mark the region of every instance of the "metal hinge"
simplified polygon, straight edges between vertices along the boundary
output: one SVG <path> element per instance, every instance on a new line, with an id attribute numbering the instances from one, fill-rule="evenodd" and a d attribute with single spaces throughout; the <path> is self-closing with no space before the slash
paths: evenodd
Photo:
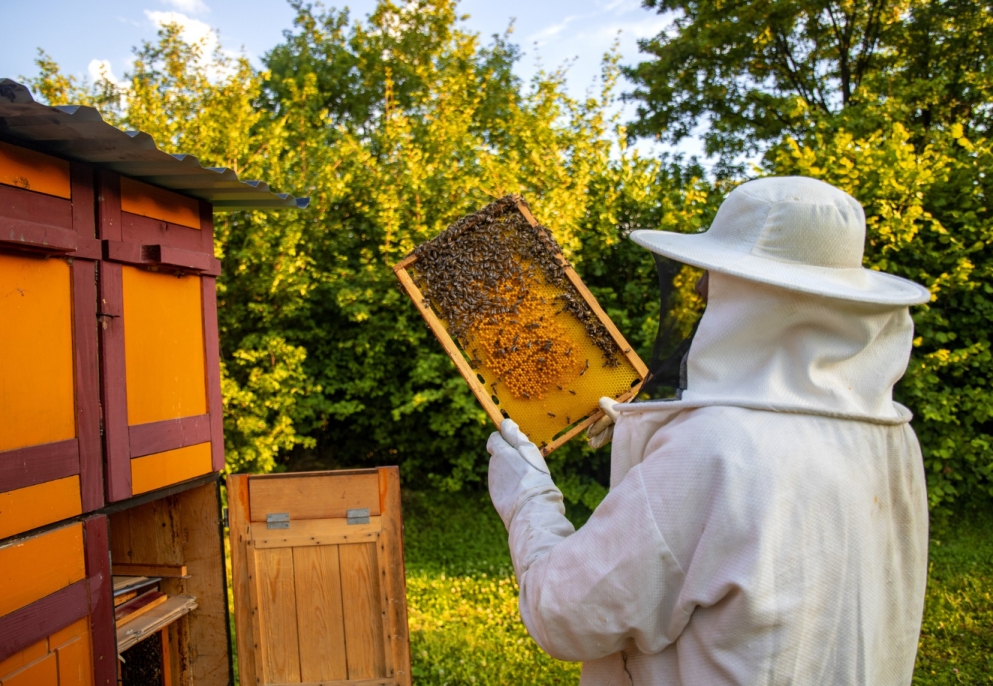
<path id="1" fill-rule="evenodd" d="M 346 511 L 347 521 L 347 525 L 370 524 L 370 508 L 361 508 L 359 509 L 349 509 Z"/>
<path id="2" fill-rule="evenodd" d="M 267 529 L 290 529 L 290 515 L 287 513 L 270 513 L 266 515 Z"/>
<path id="3" fill-rule="evenodd" d="M 229 527 L 229 511 L 227 507 L 223 507 L 222 510 L 222 526 Z"/>

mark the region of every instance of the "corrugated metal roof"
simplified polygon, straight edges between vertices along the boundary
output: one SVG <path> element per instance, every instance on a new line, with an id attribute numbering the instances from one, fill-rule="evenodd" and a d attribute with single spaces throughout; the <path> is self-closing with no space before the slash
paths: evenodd
<path id="1" fill-rule="evenodd" d="M 215 210 L 224 211 L 287 208 L 305 208 L 309 203 L 309 198 L 296 198 L 289 194 L 272 192 L 267 184 L 261 181 L 241 181 L 232 169 L 203 167 L 194 155 L 172 155 L 159 150 L 151 136 L 143 132 L 125 132 L 104 121 L 97 109 L 86 106 L 49 106 L 36 102 L 25 86 L 10 79 L 0 79 L 0 138 L 28 143 L 33 148 L 69 159 L 96 165 L 145 182 L 211 202 Z"/>

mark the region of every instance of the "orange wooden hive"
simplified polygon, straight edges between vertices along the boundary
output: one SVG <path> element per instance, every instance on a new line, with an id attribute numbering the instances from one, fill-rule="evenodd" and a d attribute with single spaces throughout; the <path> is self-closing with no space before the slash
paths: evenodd
<path id="1" fill-rule="evenodd" d="M 432 241 L 425 243 L 394 267 L 400 282 L 493 422 L 499 426 L 504 417 L 513 419 L 546 456 L 599 418 L 598 398 L 606 395 L 621 402 L 635 395 L 648 370 L 570 266 L 547 230 L 536 221 L 522 197 L 508 196 L 460 220 Z"/>
<path id="2" fill-rule="evenodd" d="M 203 168 L 194 157 L 165 155 L 146 134 L 126 134 L 103 122 L 91 107 L 59 108 L 37 104 L 21 84 L 0 79 L 0 686 L 109 686 L 134 677 L 118 671 L 119 656 L 159 636 L 162 686 L 226 686 L 232 675 L 220 484 L 224 453 L 215 281 L 221 267 L 213 252 L 213 211 L 220 209 L 259 209 L 306 206 L 292 197 L 272 193 L 264 183 L 242 183 L 231 170 Z M 248 528 L 235 527 L 236 606 L 260 608 L 253 619 L 237 612 L 243 672 L 282 683 L 409 684 L 398 474 L 387 468 L 342 476 L 322 473 L 309 479 L 322 488 L 295 492 L 298 475 L 232 480 L 233 517 Z M 338 594 L 302 596 L 294 607 L 305 629 L 289 637 L 289 597 L 265 595 L 287 581 L 287 573 L 322 583 L 338 579 Z M 130 588 L 124 578 L 149 577 L 150 595 L 115 601 L 115 588 Z M 283 542 L 255 533 L 273 508 L 287 515 L 277 528 Z M 269 659 L 274 647 L 301 656 L 296 672 Z M 336 618 L 322 635 L 331 643 L 318 645 L 306 619 Z M 328 493 L 334 490 L 358 512 L 323 511 Z M 259 582 L 247 584 L 238 560 L 252 563 Z"/>

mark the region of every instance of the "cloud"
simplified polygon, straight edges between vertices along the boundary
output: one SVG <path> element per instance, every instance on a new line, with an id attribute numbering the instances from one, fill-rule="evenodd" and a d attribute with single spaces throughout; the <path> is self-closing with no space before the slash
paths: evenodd
<path id="1" fill-rule="evenodd" d="M 145 10 L 146 17 L 156 25 L 161 27 L 170 24 L 177 24 L 181 29 L 181 39 L 190 44 L 204 42 L 205 52 L 210 53 L 218 44 L 217 35 L 207 23 L 197 20 L 179 12 L 171 11 L 159 11 Z"/>
<path id="2" fill-rule="evenodd" d="M 102 80 L 106 80 L 115 85 L 120 86 L 121 82 L 113 73 L 110 61 L 108 60 L 92 59 L 88 66 L 88 73 L 91 81 L 95 83 Z"/>
<path id="3" fill-rule="evenodd" d="M 180 12 L 192 14 L 202 14 L 210 12 L 210 8 L 201 0 L 163 0 L 164 3 L 172 7 Z"/>

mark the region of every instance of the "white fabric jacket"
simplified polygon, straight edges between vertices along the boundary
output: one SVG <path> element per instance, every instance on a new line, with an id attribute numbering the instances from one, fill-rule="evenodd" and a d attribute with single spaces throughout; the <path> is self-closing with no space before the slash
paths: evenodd
<path id="1" fill-rule="evenodd" d="M 708 306 L 688 355 L 688 388 L 680 401 L 620 404 L 612 451 L 611 491 L 583 528 L 576 532 L 562 514 L 561 497 L 554 487 L 532 490 L 508 523 L 511 551 L 520 587 L 520 611 L 530 634 L 551 656 L 584 662 L 581 685 L 902 685 L 910 684 L 919 634 L 927 570 L 927 507 L 922 458 L 906 409 L 892 401 L 892 386 L 906 370 L 914 329 L 907 308 L 855 303 L 796 293 L 711 272 Z"/>

